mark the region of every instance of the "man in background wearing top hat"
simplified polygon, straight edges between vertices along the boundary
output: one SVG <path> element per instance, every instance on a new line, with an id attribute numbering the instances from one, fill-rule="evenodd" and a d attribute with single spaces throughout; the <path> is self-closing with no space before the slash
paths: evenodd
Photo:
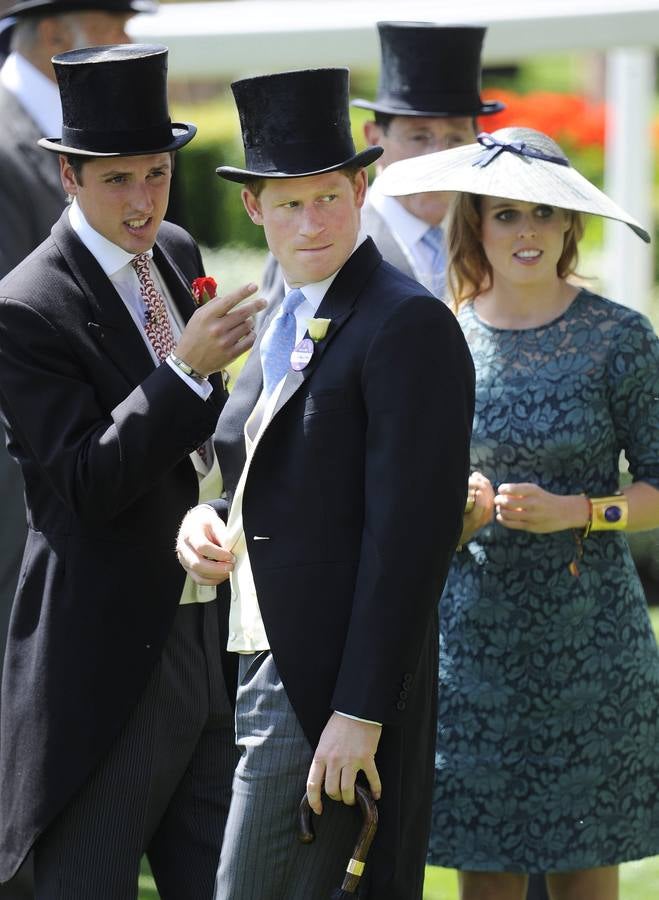
<path id="1" fill-rule="evenodd" d="M 229 648 L 240 656 L 236 717 L 237 741 L 241 750 L 216 886 L 215 900 L 305 900 L 327 897 L 341 882 L 359 830 L 359 817 L 353 807 L 355 776 L 366 779 L 379 803 L 379 825 L 359 896 L 382 900 L 421 900 L 433 773 L 437 652 L 437 601 L 460 531 L 465 499 L 473 394 L 473 368 L 457 320 L 420 285 L 384 262 L 374 243 L 359 228 L 367 182 L 365 167 L 380 155 L 380 147 L 355 153 L 348 112 L 348 70 L 320 68 L 245 79 L 233 84 L 245 144 L 246 168 L 220 167 L 217 174 L 243 185 L 242 199 L 252 222 L 261 226 L 284 275 L 288 294 L 264 327 L 219 419 L 215 440 L 229 506 L 226 526 L 223 499 L 192 510 L 183 521 L 177 545 L 181 562 L 199 584 L 216 584 L 226 578 L 223 561 L 230 550 L 236 559 L 231 581 Z M 316 842 L 302 846 L 296 837 L 296 810 L 305 790 L 318 817 Z"/>
<path id="2" fill-rule="evenodd" d="M 164 221 L 174 152 L 191 140 L 196 129 L 187 123 L 171 123 L 167 107 L 167 48 L 143 44 L 73 51 L 54 58 L 63 108 L 62 138 L 41 139 L 41 146 L 59 155 L 62 185 L 74 201 L 54 226 L 50 237 L 0 283 L 0 403 L 12 453 L 23 471 L 30 528 L 8 635 L 0 725 L 0 881 L 9 879 L 33 846 L 36 898 L 135 900 L 141 853 L 147 852 L 163 900 L 200 900 L 211 896 L 235 762 L 232 712 L 220 648 L 226 611 L 220 611 L 213 591 L 185 580 L 173 552 L 177 526 L 186 509 L 220 490 L 220 477 L 209 438 L 226 397 L 218 371 L 252 344 L 251 317 L 263 304 L 254 302 L 231 308 L 253 292 L 253 285 L 195 309 L 189 284 L 203 273 L 198 247 L 184 230 Z"/>
<path id="3" fill-rule="evenodd" d="M 403 22 L 378 22 L 381 57 L 380 77 L 375 101 L 356 99 L 352 105 L 375 111 L 375 119 L 364 124 L 368 145 L 383 147 L 384 152 L 375 165 L 379 173 L 393 161 L 474 142 L 477 131 L 477 117 L 490 115 L 505 108 L 499 101 L 482 101 L 480 96 L 481 52 L 486 28 L 477 26 L 443 26 L 434 23 Z M 386 197 L 378 191 L 377 177 L 369 191 L 362 215 L 363 226 L 387 261 L 420 282 L 436 296 L 443 295 L 446 257 L 441 223 L 446 211 L 450 194 L 429 193 L 397 198 Z M 282 279 L 278 268 L 270 259 L 263 274 L 263 293 L 270 305 L 282 298 Z"/>
<path id="4" fill-rule="evenodd" d="M 375 101 L 360 99 L 353 101 L 354 106 L 375 111 L 375 118 L 364 125 L 368 144 L 383 146 L 384 152 L 376 167 L 378 174 L 394 161 L 443 150 L 473 142 L 478 129 L 477 117 L 490 115 L 504 108 L 499 101 L 482 101 L 480 95 L 482 46 L 487 28 L 478 26 L 442 26 L 430 23 L 404 22 L 378 22 L 382 66 Z M 394 198 L 379 193 L 377 177 L 370 190 L 364 212 L 364 225 L 388 260 L 421 282 L 437 296 L 443 295 L 446 257 L 441 223 L 445 215 L 450 195 L 437 192 Z"/>

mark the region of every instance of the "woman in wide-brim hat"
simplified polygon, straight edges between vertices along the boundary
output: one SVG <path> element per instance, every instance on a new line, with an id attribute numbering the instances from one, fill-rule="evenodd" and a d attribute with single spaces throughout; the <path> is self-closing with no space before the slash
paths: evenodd
<path id="1" fill-rule="evenodd" d="M 464 529 L 441 602 L 441 649 L 437 760 L 430 862 L 460 869 L 461 898 L 522 899 L 528 873 L 547 872 L 553 899 L 616 900 L 619 863 L 659 853 L 659 655 L 625 533 L 659 526 L 659 342 L 647 318 L 580 287 L 573 280 L 584 212 L 619 219 L 648 241 L 644 228 L 574 170 L 558 146 L 549 137 L 529 129 L 512 128 L 481 136 L 477 144 L 391 165 L 384 174 L 386 191 L 457 190 L 448 229 L 449 269 L 458 315 L 474 358 L 477 382 L 470 489 L 476 505 L 464 518 Z M 626 452 L 632 478 L 619 494 L 619 455 Z"/>

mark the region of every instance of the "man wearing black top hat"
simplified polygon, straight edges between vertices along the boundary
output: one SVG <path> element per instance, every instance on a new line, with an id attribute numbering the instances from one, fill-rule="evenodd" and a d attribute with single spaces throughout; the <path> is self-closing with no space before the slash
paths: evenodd
<path id="1" fill-rule="evenodd" d="M 221 655 L 226 612 L 219 610 L 214 591 L 186 581 L 173 553 L 177 526 L 186 509 L 220 490 L 220 476 L 209 438 L 226 397 L 218 371 L 252 344 L 251 317 L 263 304 L 253 302 L 231 309 L 253 291 L 253 285 L 195 309 L 190 283 L 203 272 L 197 246 L 185 231 L 164 221 L 174 152 L 193 139 L 195 126 L 169 121 L 166 93 L 167 49 L 160 46 L 124 45 L 68 52 L 54 58 L 63 108 L 62 137 L 39 142 L 59 157 L 62 185 L 73 201 L 38 248 L 0 283 L 0 403 L 12 454 L 22 467 L 30 529 L 10 626 L 4 672 L 0 734 L 0 881 L 9 879 L 33 846 L 37 898 L 135 899 L 141 854 L 147 852 L 163 900 L 197 900 L 211 896 L 235 762 L 231 705 Z"/>
<path id="2" fill-rule="evenodd" d="M 356 99 L 352 105 L 375 111 L 375 120 L 365 123 L 365 136 L 370 145 L 383 147 L 383 153 L 375 166 L 380 173 L 390 162 L 473 142 L 477 131 L 477 117 L 490 115 L 504 108 L 499 101 L 482 101 L 480 96 L 481 50 L 486 28 L 476 26 L 442 26 L 434 23 L 404 22 L 378 22 L 381 57 L 380 79 L 375 101 Z M 388 262 L 422 283 L 436 296 L 443 296 L 446 255 L 441 223 L 447 208 L 448 194 L 430 193 L 397 198 L 386 197 L 379 192 L 377 178 L 369 191 L 362 215 L 362 224 Z M 282 298 L 281 273 L 273 262 L 269 261 L 263 274 L 263 293 L 271 305 Z"/>
<path id="3" fill-rule="evenodd" d="M 229 505 L 222 499 L 192 510 L 183 521 L 177 547 L 182 564 L 201 585 L 226 579 L 221 560 L 229 549 L 233 554 L 228 647 L 239 655 L 236 737 L 241 750 L 216 886 L 215 900 L 306 900 L 326 897 L 341 881 L 360 827 L 353 805 L 355 776 L 367 782 L 379 804 L 379 825 L 359 895 L 377 900 L 421 900 L 433 774 L 437 651 L 437 600 L 461 527 L 465 499 L 473 393 L 473 368 L 462 334 L 452 314 L 417 283 L 384 262 L 373 242 L 360 229 L 360 212 L 366 192 L 366 166 L 382 152 L 378 147 L 355 154 L 348 113 L 348 71 L 322 68 L 244 79 L 233 84 L 245 144 L 246 168 L 220 167 L 217 174 L 241 184 L 244 205 L 253 222 L 263 227 L 271 251 L 281 266 L 288 294 L 266 323 L 221 415 L 214 437 Z M 296 838 L 296 809 L 305 790 L 318 817 L 316 842 L 303 846 Z"/>
<path id="4" fill-rule="evenodd" d="M 375 120 L 365 123 L 365 135 L 369 144 L 383 146 L 384 152 L 376 167 L 378 174 L 392 162 L 473 142 L 477 131 L 477 117 L 490 115 L 504 108 L 499 101 L 482 101 L 480 95 L 481 51 L 486 29 L 478 26 L 442 26 L 430 23 L 406 22 L 378 22 L 381 53 L 380 77 L 375 101 L 356 99 L 352 105 L 375 111 Z M 437 296 L 443 296 L 446 255 L 441 223 L 446 212 L 449 195 L 437 192 L 392 199 L 379 193 L 377 178 L 371 188 L 364 212 L 364 224 L 387 259 L 425 285 Z"/>
<path id="5" fill-rule="evenodd" d="M 51 227 L 61 214 L 65 204 L 57 157 L 38 149 L 37 142 L 43 133 L 59 134 L 61 126 L 61 109 L 51 58 L 54 54 L 74 47 L 126 42 L 125 22 L 138 11 L 155 11 L 157 4 L 147 0 L 0 0 L 0 128 L 4 137 L 0 146 L 0 279 L 49 235 Z M 25 511 L 21 473 L 6 451 L 4 430 L 0 425 L 0 493 L 3 503 L 3 514 L 0 520 L 0 667 L 2 662 L 11 606 L 17 582 L 26 533 Z M 0 887 L 0 898 L 11 896 Z"/>

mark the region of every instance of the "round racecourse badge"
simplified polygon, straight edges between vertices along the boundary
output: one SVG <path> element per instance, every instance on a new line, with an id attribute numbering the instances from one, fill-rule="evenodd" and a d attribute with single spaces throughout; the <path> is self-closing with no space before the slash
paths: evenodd
<path id="1" fill-rule="evenodd" d="M 309 364 L 314 352 L 314 342 L 309 338 L 304 338 L 294 349 L 291 354 L 290 361 L 291 368 L 295 371 L 301 371 Z"/>

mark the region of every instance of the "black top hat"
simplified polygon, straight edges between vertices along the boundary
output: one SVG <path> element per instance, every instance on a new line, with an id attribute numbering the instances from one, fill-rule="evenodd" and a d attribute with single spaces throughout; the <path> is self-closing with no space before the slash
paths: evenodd
<path id="1" fill-rule="evenodd" d="M 480 26 L 442 26 L 430 23 L 414 22 L 377 22 L 381 47 L 381 67 L 376 102 L 359 99 L 352 102 L 355 106 L 393 115 L 435 117 L 468 117 L 492 114 L 503 109 L 505 105 L 497 101 L 483 102 L 480 97 L 481 69 L 481 51 L 486 29 Z"/>
<path id="2" fill-rule="evenodd" d="M 239 112 L 245 155 L 246 169 L 224 166 L 215 169 L 218 175 L 232 181 L 243 183 L 251 178 L 276 178 L 299 177 L 333 171 L 349 165 L 367 166 L 383 153 L 382 147 L 371 147 L 357 154 L 351 133 L 349 113 L 349 73 L 347 68 L 325 68 L 293 71 L 242 79 L 233 83 L 232 88 Z"/>
<path id="3" fill-rule="evenodd" d="M 167 48 L 159 45 L 126 44 L 69 51 L 52 58 L 60 92 L 63 119 L 62 138 L 41 138 L 38 143 L 44 148 L 60 153 L 84 156 L 123 156 L 152 154 L 176 150 L 188 143 L 196 134 L 196 126 L 189 123 L 172 123 L 169 117 L 167 99 Z"/>
<path id="4" fill-rule="evenodd" d="M 2 18 L 10 16 L 22 18 L 31 15 L 38 15 L 43 16 L 78 11 L 127 12 L 132 13 L 156 12 L 158 5 L 157 0 L 19 0 L 0 14 Z"/>

